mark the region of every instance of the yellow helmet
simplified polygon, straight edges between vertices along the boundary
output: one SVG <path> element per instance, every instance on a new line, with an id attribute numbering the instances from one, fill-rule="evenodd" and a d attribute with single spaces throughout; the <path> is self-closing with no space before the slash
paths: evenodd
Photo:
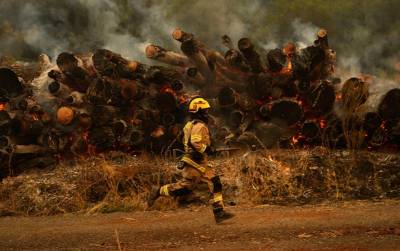
<path id="1" fill-rule="evenodd" d="M 196 113 L 200 110 L 202 110 L 211 108 L 210 104 L 203 98 L 198 97 L 191 100 L 189 104 L 189 112 L 192 113 Z"/>

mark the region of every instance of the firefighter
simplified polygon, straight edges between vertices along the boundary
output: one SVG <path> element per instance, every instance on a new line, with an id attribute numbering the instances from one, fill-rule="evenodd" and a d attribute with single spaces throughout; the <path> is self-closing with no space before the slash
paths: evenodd
<path id="1" fill-rule="evenodd" d="M 219 177 L 212 168 L 207 165 L 207 156 L 213 153 L 211 146 L 210 135 L 209 130 L 207 125 L 208 121 L 208 112 L 210 105 L 205 99 L 198 97 L 193 99 L 189 103 L 189 112 L 191 116 L 191 120 L 187 123 L 183 129 L 183 141 L 185 153 L 178 163 L 177 168 L 182 170 L 182 179 L 175 183 L 167 184 L 153 190 L 150 195 L 148 201 L 148 206 L 151 207 L 159 196 L 167 196 L 176 197 L 189 194 L 195 188 L 198 183 L 204 182 L 208 185 L 212 198 L 212 204 L 215 221 L 218 223 L 231 218 L 235 215 L 224 210 L 222 194 L 222 185 Z"/>

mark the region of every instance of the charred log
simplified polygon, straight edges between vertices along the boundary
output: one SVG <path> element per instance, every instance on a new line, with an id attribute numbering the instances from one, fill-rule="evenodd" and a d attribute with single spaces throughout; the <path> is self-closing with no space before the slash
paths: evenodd
<path id="1" fill-rule="evenodd" d="M 241 38 L 238 42 L 238 47 L 246 59 L 252 70 L 252 72 L 256 73 L 260 73 L 265 71 L 265 67 L 263 63 L 259 54 L 255 51 L 254 46 L 250 40 L 249 38 Z"/>
<path id="2" fill-rule="evenodd" d="M 270 112 L 271 120 L 276 122 L 275 123 L 286 125 L 289 126 L 293 125 L 301 120 L 303 116 L 303 111 L 301 106 L 296 101 L 288 99 L 281 99 L 283 100 L 278 100 L 273 102 L 271 105 Z"/>
<path id="3" fill-rule="evenodd" d="M 132 79 L 136 77 L 136 72 L 139 66 L 136 62 L 130 61 L 122 57 L 121 55 L 105 49 L 99 49 L 92 55 L 93 64 L 96 70 L 103 76 L 107 76 L 113 78 L 123 78 Z"/>
<path id="4" fill-rule="evenodd" d="M 86 92 L 91 82 L 91 78 L 86 70 L 80 66 L 79 67 L 79 62 L 77 58 L 71 53 L 63 52 L 57 58 L 57 64 L 59 68 L 66 77 L 63 82 L 71 89 L 80 92 Z"/>
<path id="5" fill-rule="evenodd" d="M 330 83 L 326 82 L 322 82 L 315 87 L 314 87 L 308 95 L 307 100 L 307 102 L 309 106 L 315 114 L 321 115 L 329 113 L 333 108 L 333 107 L 336 97 L 334 88 Z"/>
<path id="6" fill-rule="evenodd" d="M 283 68 L 285 65 L 286 61 L 286 57 L 282 50 L 277 48 L 277 49 L 270 50 L 267 54 L 267 66 L 269 71 L 275 73 L 280 72 Z"/>
<path id="7" fill-rule="evenodd" d="M 320 136 L 320 124 L 313 120 L 308 120 L 303 123 L 300 133 L 306 140 L 313 140 Z"/>
<path id="8" fill-rule="evenodd" d="M 378 107 L 378 112 L 381 117 L 385 120 L 390 120 L 399 119 L 400 117 L 400 89 L 393 89 L 388 92 L 385 95 L 380 103 Z"/>
<path id="9" fill-rule="evenodd" d="M 54 81 L 50 83 L 48 87 L 49 92 L 53 95 L 60 98 L 67 98 L 70 94 L 71 92 L 69 88 L 61 83 L 57 81 Z"/>
<path id="10" fill-rule="evenodd" d="M 24 88 L 23 84 L 19 81 L 18 76 L 11 70 L 7 68 L 0 68 L 0 94 L 6 98 L 12 98 L 17 96 L 23 94 Z"/>

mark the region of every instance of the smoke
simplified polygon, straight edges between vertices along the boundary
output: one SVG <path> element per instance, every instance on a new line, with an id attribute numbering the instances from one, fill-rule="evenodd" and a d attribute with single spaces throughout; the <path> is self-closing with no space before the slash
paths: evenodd
<path id="1" fill-rule="evenodd" d="M 184 0 L 71 0 L 67 1 L 53 0 L 0 0 L 0 56 L 6 55 L 25 60 L 36 60 L 39 53 L 46 53 L 54 59 L 61 51 L 70 51 L 76 53 L 86 53 L 99 48 L 106 48 L 120 53 L 125 57 L 147 62 L 143 50 L 148 43 L 158 44 L 170 49 L 179 50 L 179 44 L 172 40 L 171 32 L 176 26 L 195 34 L 211 48 L 222 50 L 221 36 L 227 34 L 235 41 L 242 37 L 250 37 L 259 48 L 266 50 L 281 46 L 288 41 L 295 42 L 301 48 L 312 43 L 316 32 L 320 27 L 327 29 L 331 46 L 337 51 L 339 68 L 355 74 L 366 73 L 377 75 L 385 74 L 390 77 L 395 74 L 394 66 L 399 60 L 400 34 L 398 30 L 398 11 L 400 7 L 400 1 L 351 1 L 339 0 L 332 3 L 323 0 L 309 1 L 295 0 L 291 1 L 283 0 L 268 1 L 256 0 L 220 0 L 206 1 Z"/>

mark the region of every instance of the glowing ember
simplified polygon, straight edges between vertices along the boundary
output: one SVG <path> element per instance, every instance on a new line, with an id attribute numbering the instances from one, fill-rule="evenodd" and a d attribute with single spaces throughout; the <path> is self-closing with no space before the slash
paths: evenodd
<path id="1" fill-rule="evenodd" d="M 292 67 L 293 69 L 292 63 L 289 59 L 287 66 L 282 69 L 281 72 L 283 74 L 291 74 L 292 72 Z"/>
<path id="2" fill-rule="evenodd" d="M 89 132 L 88 131 L 84 131 L 83 133 L 82 131 L 82 139 L 86 142 L 90 141 L 89 140 Z"/>
<path id="3" fill-rule="evenodd" d="M 161 126 L 159 126 L 151 133 L 151 137 L 156 138 L 158 138 L 164 135 L 165 133 L 165 128 Z"/>
<path id="4" fill-rule="evenodd" d="M 34 113 L 33 115 L 32 113 L 32 118 L 34 121 L 38 121 L 40 119 L 38 114 Z"/>
<path id="5" fill-rule="evenodd" d="M 6 103 L 0 103 L 0 111 L 4 111 L 6 108 Z"/>
<path id="6" fill-rule="evenodd" d="M 321 129 L 322 129 L 326 128 L 327 122 L 326 124 L 326 120 L 322 119 L 319 120 L 319 125 Z"/>

